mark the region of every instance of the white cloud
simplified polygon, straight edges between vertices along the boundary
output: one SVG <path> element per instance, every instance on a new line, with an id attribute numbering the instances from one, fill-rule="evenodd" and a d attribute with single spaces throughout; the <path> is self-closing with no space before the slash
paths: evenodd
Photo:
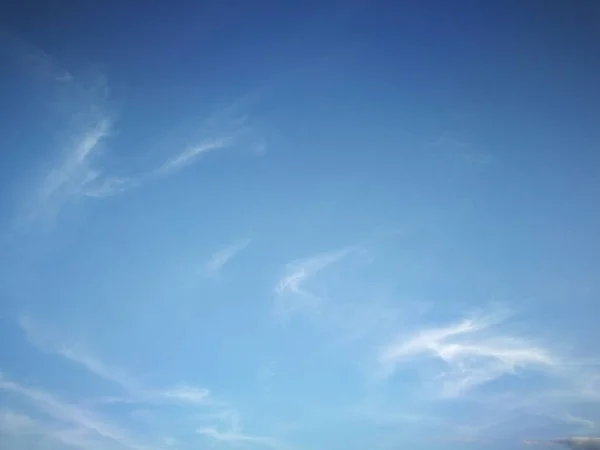
<path id="1" fill-rule="evenodd" d="M 50 100 L 61 105 L 55 111 L 61 110 L 65 113 L 57 115 L 60 123 L 56 128 L 69 130 L 69 137 L 56 148 L 50 149 L 50 154 L 60 156 L 43 180 L 34 184 L 32 196 L 26 202 L 25 221 L 34 222 L 57 218 L 68 204 L 87 198 L 107 198 L 135 188 L 148 182 L 173 174 L 190 165 L 209 152 L 227 148 L 238 143 L 244 143 L 247 148 L 257 147 L 257 140 L 265 147 L 264 140 L 257 137 L 255 131 L 247 122 L 247 117 L 239 112 L 243 99 L 203 119 L 200 125 L 195 118 L 188 128 L 172 133 L 174 142 L 168 142 L 168 155 L 173 151 L 178 152 L 156 168 L 145 168 L 135 175 L 129 176 L 106 172 L 99 160 L 100 150 L 113 130 L 114 114 L 109 114 L 107 106 L 108 86 L 103 76 L 97 76 L 88 84 L 83 83 L 69 72 L 59 67 L 49 55 L 42 50 L 34 47 L 10 35 L 0 37 L 0 50 L 7 50 L 15 60 L 23 62 L 29 72 L 55 81 L 57 99 Z M 193 143 L 182 146 L 182 142 Z"/>
<path id="2" fill-rule="evenodd" d="M 225 407 L 214 411 L 202 414 L 197 416 L 205 425 L 198 428 L 196 432 L 201 435 L 216 442 L 226 443 L 231 445 L 240 444 L 255 444 L 272 448 L 283 448 L 282 444 L 269 437 L 250 434 L 243 431 L 240 422 L 240 418 L 237 411 L 229 407 Z"/>
<path id="3" fill-rule="evenodd" d="M 93 374 L 101 378 L 114 383 L 120 386 L 129 393 L 134 393 L 139 394 L 142 390 L 137 382 L 117 368 L 111 367 L 100 361 L 89 353 L 81 344 L 77 345 L 66 345 L 46 330 L 40 328 L 29 316 L 21 316 L 18 322 L 19 326 L 24 332 L 28 340 L 34 345 L 43 351 L 55 353 L 81 366 Z"/>
<path id="4" fill-rule="evenodd" d="M 319 298 L 306 288 L 307 283 L 320 272 L 347 256 L 354 249 L 350 248 L 346 248 L 339 250 L 322 253 L 308 258 L 296 260 L 291 262 L 286 265 L 285 274 L 276 284 L 274 291 L 278 298 L 276 305 L 278 314 L 286 315 L 300 308 L 315 307 Z"/>
<path id="5" fill-rule="evenodd" d="M 101 175 L 93 166 L 93 157 L 100 147 L 101 142 L 109 135 L 112 125 L 109 118 L 103 116 L 88 125 L 87 129 L 78 137 L 74 141 L 74 145 L 60 164 L 47 175 L 40 190 L 40 201 L 44 210 L 56 213 L 67 201 L 84 196 L 88 188 L 98 182 Z"/>
<path id="6" fill-rule="evenodd" d="M 250 244 L 250 240 L 245 240 L 241 242 L 234 243 L 225 248 L 218 251 L 212 255 L 210 259 L 206 264 L 204 268 L 207 274 L 213 276 L 217 275 L 222 268 L 238 253 L 246 248 Z"/>
<path id="7" fill-rule="evenodd" d="M 180 170 L 194 162 L 198 158 L 208 152 L 220 149 L 223 149 L 231 145 L 233 141 L 233 137 L 223 137 L 221 138 L 211 139 L 203 141 L 198 144 L 188 147 L 178 155 L 164 163 L 158 170 L 157 173 L 168 174 Z"/>
<path id="8" fill-rule="evenodd" d="M 62 423 L 82 429 L 104 439 L 115 442 L 125 447 L 135 450 L 149 450 L 149 447 L 140 444 L 123 430 L 116 426 L 109 423 L 92 412 L 73 404 L 63 401 L 49 393 L 36 389 L 24 386 L 2 377 L 0 379 L 0 390 L 12 392 L 22 396 L 28 400 L 37 408 L 53 419 Z M 21 420 L 22 425 L 26 423 Z"/>
<path id="9" fill-rule="evenodd" d="M 276 448 L 277 444 L 272 439 L 265 437 L 246 434 L 236 431 L 221 431 L 214 427 L 202 427 L 197 430 L 197 433 L 214 440 L 231 444 L 242 443 L 254 443 L 263 445 L 267 447 Z"/>
<path id="10" fill-rule="evenodd" d="M 57 447 L 53 444 L 59 443 L 66 447 L 84 450 L 99 449 L 107 448 L 98 439 L 94 439 L 89 431 L 84 428 L 76 427 L 68 427 L 60 426 L 57 422 L 45 421 L 34 419 L 29 416 L 22 413 L 5 409 L 0 411 L 0 435 L 11 436 L 20 439 L 34 437 L 35 448 L 41 450 L 47 448 L 56 449 Z M 24 446 L 31 445 L 32 441 L 28 441 Z"/>
<path id="11" fill-rule="evenodd" d="M 32 344 L 44 351 L 55 353 L 81 366 L 91 373 L 103 379 L 119 385 L 129 397 L 110 397 L 101 399 L 99 403 L 168 403 L 191 404 L 206 404 L 210 396 L 210 390 L 203 388 L 199 388 L 183 384 L 163 389 L 155 390 L 148 389 L 121 369 L 110 366 L 94 357 L 80 345 L 78 346 L 60 344 L 56 338 L 52 337 L 46 332 L 42 330 L 28 317 L 23 316 L 19 321 L 20 326 Z"/>
<path id="12" fill-rule="evenodd" d="M 310 295 L 303 289 L 303 285 L 307 282 L 309 278 L 313 276 L 330 265 L 338 261 L 344 257 L 349 253 L 350 249 L 343 249 L 341 250 L 328 252 L 319 254 L 312 257 L 294 261 L 286 265 L 286 273 L 279 281 L 276 286 L 275 291 L 278 295 L 293 294 Z"/>
<path id="13" fill-rule="evenodd" d="M 167 400 L 177 402 L 193 404 L 206 404 L 210 396 L 210 391 L 207 389 L 194 387 L 182 384 L 169 388 L 158 393 L 159 396 Z"/>
<path id="14" fill-rule="evenodd" d="M 452 397 L 459 395 L 479 385 L 486 383 L 506 374 L 513 374 L 519 369 L 551 370 L 559 365 L 559 361 L 545 349 L 535 346 L 524 340 L 513 337 L 492 334 L 489 329 L 499 321 L 497 317 L 492 316 L 485 318 L 469 318 L 451 326 L 425 329 L 412 336 L 398 339 L 384 347 L 378 355 L 379 363 L 387 373 L 392 373 L 400 364 L 417 357 L 429 357 L 444 362 L 447 369 L 438 376 L 442 384 L 443 395 Z"/>
<path id="15" fill-rule="evenodd" d="M 28 416 L 23 414 L 6 409 L 0 410 L 0 431 L 3 433 L 17 434 L 28 433 L 36 429 L 36 422 Z"/>
<path id="16" fill-rule="evenodd" d="M 0 50 L 7 53 L 26 66 L 37 76 L 41 78 L 60 83 L 67 83 L 73 80 L 72 74 L 63 68 L 61 68 L 51 56 L 43 50 L 28 43 L 14 35 L 4 30 L 0 32 Z"/>

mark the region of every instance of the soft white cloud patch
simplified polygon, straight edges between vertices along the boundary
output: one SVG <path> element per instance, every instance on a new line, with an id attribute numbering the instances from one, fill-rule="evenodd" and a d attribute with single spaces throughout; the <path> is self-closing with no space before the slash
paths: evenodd
<path id="1" fill-rule="evenodd" d="M 276 442 L 271 439 L 266 437 L 250 435 L 236 431 L 221 431 L 214 427 L 202 427 L 197 430 L 197 433 L 219 442 L 223 442 L 231 444 L 250 443 L 265 445 L 266 447 L 277 448 Z"/>
<path id="2" fill-rule="evenodd" d="M 205 273 L 210 276 L 216 276 L 225 265 L 238 253 L 246 248 L 250 245 L 250 240 L 244 240 L 244 241 L 232 244 L 225 248 L 218 251 L 212 255 L 210 259 L 206 264 L 204 268 Z"/>
<path id="3" fill-rule="evenodd" d="M 28 416 L 20 413 L 17 413 L 7 409 L 0 410 L 0 430 L 2 433 L 19 434 L 28 433 L 36 429 L 36 422 Z"/>
<path id="4" fill-rule="evenodd" d="M 4 377 L 0 377 L 0 390 L 11 392 L 20 395 L 29 401 L 37 408 L 53 419 L 62 423 L 85 430 L 90 433 L 106 440 L 114 442 L 128 448 L 135 450 L 149 450 L 149 447 L 137 443 L 127 432 L 112 424 L 90 411 L 73 404 L 64 401 L 47 392 L 38 389 L 27 387 L 7 379 Z"/>
<path id="5" fill-rule="evenodd" d="M 210 396 L 210 391 L 207 389 L 194 387 L 182 384 L 169 388 L 158 393 L 158 395 L 166 400 L 170 401 L 193 404 L 206 404 Z"/>
<path id="6" fill-rule="evenodd" d="M 560 365 L 558 360 L 546 350 L 521 339 L 492 333 L 491 327 L 498 321 L 494 316 L 481 318 L 469 318 L 451 326 L 425 329 L 411 336 L 400 338 L 382 348 L 378 356 L 379 364 L 388 373 L 394 372 L 399 365 L 415 358 L 424 357 L 434 358 L 445 363 L 446 370 L 438 376 L 445 396 L 457 396 L 479 385 L 486 383 L 506 374 L 513 374 L 520 369 L 550 370 Z"/>
<path id="7" fill-rule="evenodd" d="M 270 437 L 262 436 L 248 433 L 243 431 L 241 425 L 240 417 L 237 411 L 229 407 L 225 407 L 211 412 L 200 415 L 197 417 L 205 424 L 196 430 L 197 433 L 214 442 L 225 443 L 231 445 L 253 444 L 271 448 L 284 448 L 281 443 Z"/>

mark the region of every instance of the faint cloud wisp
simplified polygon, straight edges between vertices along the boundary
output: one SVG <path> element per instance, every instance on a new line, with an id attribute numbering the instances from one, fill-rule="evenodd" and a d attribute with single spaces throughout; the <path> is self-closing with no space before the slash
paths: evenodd
<path id="1" fill-rule="evenodd" d="M 212 255 L 209 261 L 205 264 L 204 269 L 205 274 L 209 276 L 217 276 L 223 267 L 237 254 L 249 246 L 251 242 L 250 240 L 244 240 L 244 241 L 232 244 L 225 248 L 218 251 Z"/>
<path id="2" fill-rule="evenodd" d="M 475 387 L 493 380 L 503 375 L 515 373 L 516 369 L 531 369 L 548 370 L 558 366 L 560 362 L 546 350 L 532 345 L 524 340 L 490 333 L 489 329 L 499 321 L 495 316 L 466 319 L 456 324 L 445 327 L 423 329 L 412 336 L 398 339 L 387 345 L 379 352 L 378 360 L 385 373 L 392 374 L 399 364 L 418 357 L 432 357 L 444 362 L 448 370 L 440 375 L 442 383 L 442 395 L 452 397 L 457 396 Z"/>

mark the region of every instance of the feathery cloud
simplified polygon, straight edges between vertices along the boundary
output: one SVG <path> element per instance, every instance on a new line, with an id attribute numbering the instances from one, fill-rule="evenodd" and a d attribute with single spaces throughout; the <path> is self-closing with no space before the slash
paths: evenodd
<path id="1" fill-rule="evenodd" d="M 380 352 L 378 358 L 380 364 L 387 373 L 392 373 L 400 363 L 416 357 L 432 357 L 444 362 L 448 370 L 440 375 L 445 396 L 457 396 L 477 386 L 491 381 L 503 375 L 515 373 L 516 369 L 534 369 L 547 370 L 557 366 L 559 362 L 546 350 L 535 346 L 523 340 L 508 336 L 501 336 L 482 333 L 498 322 L 498 318 L 492 316 L 485 318 L 469 318 L 451 326 L 427 329 L 407 338 L 401 338 L 385 346 Z"/>
<path id="2" fill-rule="evenodd" d="M 210 396 L 210 390 L 203 388 L 198 388 L 182 384 L 168 388 L 158 393 L 159 396 L 167 400 L 184 403 L 195 404 L 206 404 Z"/>
<path id="3" fill-rule="evenodd" d="M 69 427 L 59 426 L 55 421 L 34 419 L 29 416 L 19 412 L 4 409 L 0 411 L 0 435 L 11 436 L 17 439 L 17 443 L 21 439 L 35 438 L 35 442 L 36 448 L 42 449 L 49 448 L 55 449 L 55 443 L 59 443 L 69 448 L 74 448 L 84 450 L 98 450 L 107 448 L 99 439 L 93 437 L 89 431 L 84 428 L 68 426 Z M 30 440 L 26 443 L 31 444 Z"/>
<path id="4" fill-rule="evenodd" d="M 242 443 L 254 443 L 263 445 L 267 447 L 276 448 L 277 444 L 272 439 L 265 437 L 246 434 L 236 431 L 221 431 L 214 427 L 202 427 L 197 429 L 197 433 L 219 442 L 223 442 L 231 444 Z"/>
<path id="5" fill-rule="evenodd" d="M 347 256 L 352 251 L 352 247 L 339 250 L 322 253 L 308 258 L 296 260 L 291 262 L 286 265 L 284 276 L 279 279 L 274 289 L 276 295 L 275 306 L 275 313 L 279 316 L 286 317 L 298 310 L 308 309 L 310 310 L 316 308 L 320 300 L 316 295 L 306 288 L 307 283 L 320 272 Z"/>
<path id="6" fill-rule="evenodd" d="M 93 167 L 93 157 L 100 147 L 101 142 L 109 135 L 111 128 L 111 120 L 107 117 L 102 117 L 93 122 L 75 141 L 73 148 L 68 152 L 62 163 L 47 175 L 40 190 L 40 201 L 45 211 L 55 213 L 69 200 L 80 198 L 86 194 L 87 189 L 99 182 L 100 172 Z"/>
<path id="7" fill-rule="evenodd" d="M 32 419 L 29 416 L 6 409 L 2 409 L 0 412 L 0 431 L 3 433 L 19 434 L 32 432 L 30 431 L 36 428 L 36 422 Z"/>
<path id="8" fill-rule="evenodd" d="M 181 384 L 163 389 L 153 390 L 146 388 L 122 370 L 108 365 L 93 356 L 81 346 L 69 346 L 62 344 L 41 329 L 28 317 L 23 316 L 19 321 L 19 325 L 30 342 L 41 350 L 57 354 L 81 366 L 91 373 L 103 379 L 119 385 L 129 397 L 112 397 L 103 399 L 100 403 L 162 403 L 185 404 L 206 404 L 210 396 L 210 390 L 203 388 L 193 387 L 185 384 Z"/>
<path id="9" fill-rule="evenodd" d="M 158 170 L 159 173 L 165 174 L 172 173 L 192 164 L 197 158 L 210 151 L 226 148 L 228 146 L 232 144 L 232 137 L 223 137 L 225 138 L 210 139 L 189 147 L 178 155 L 164 163 Z"/>
<path id="10" fill-rule="evenodd" d="M 207 275 L 212 276 L 217 275 L 220 271 L 235 255 L 249 246 L 251 241 L 249 240 L 244 240 L 244 241 L 232 244 L 225 248 L 218 251 L 212 255 L 210 259 L 206 264 L 204 268 Z"/>
<path id="11" fill-rule="evenodd" d="M 112 441 L 131 449 L 136 450 L 149 450 L 149 447 L 140 444 L 123 430 L 116 426 L 109 423 L 92 412 L 81 407 L 64 401 L 44 391 L 38 389 L 27 387 L 7 379 L 3 375 L 0 379 L 0 390 L 8 391 L 19 394 L 28 400 L 37 408 L 55 420 L 83 429 L 106 440 Z"/>
<path id="12" fill-rule="evenodd" d="M 35 76 L 55 82 L 60 83 L 68 83 L 74 79 L 71 73 L 58 65 L 54 59 L 45 51 L 23 40 L 15 35 L 4 30 L 0 30 L 0 49 L 3 53 L 7 53 L 10 57 L 27 67 Z"/>
<path id="13" fill-rule="evenodd" d="M 275 288 L 276 294 L 281 295 L 294 294 L 312 297 L 312 294 L 305 290 L 304 286 L 310 278 L 314 276 L 319 272 L 348 255 L 352 249 L 347 248 L 340 250 L 323 253 L 304 259 L 294 261 L 286 265 L 286 274 L 280 279 Z"/>
<path id="14" fill-rule="evenodd" d="M 37 324 L 28 316 L 20 316 L 18 324 L 31 344 L 43 351 L 57 354 L 70 361 L 81 366 L 91 373 L 103 379 L 114 383 L 120 386 L 129 393 L 135 393 L 139 394 L 142 390 L 136 381 L 116 368 L 108 366 L 97 359 L 84 349 L 83 345 L 66 345 L 46 330 L 42 328 Z"/>

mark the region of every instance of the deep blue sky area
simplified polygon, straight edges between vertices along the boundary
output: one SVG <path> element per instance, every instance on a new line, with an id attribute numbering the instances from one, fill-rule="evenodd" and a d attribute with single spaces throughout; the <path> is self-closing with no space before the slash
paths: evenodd
<path id="1" fill-rule="evenodd" d="M 0 450 L 177 450 L 200 449 L 281 450 L 512 449 L 551 446 L 582 450 L 600 448 L 600 1 L 453 1 L 31 1 L 4 1 L 0 6 Z"/>

